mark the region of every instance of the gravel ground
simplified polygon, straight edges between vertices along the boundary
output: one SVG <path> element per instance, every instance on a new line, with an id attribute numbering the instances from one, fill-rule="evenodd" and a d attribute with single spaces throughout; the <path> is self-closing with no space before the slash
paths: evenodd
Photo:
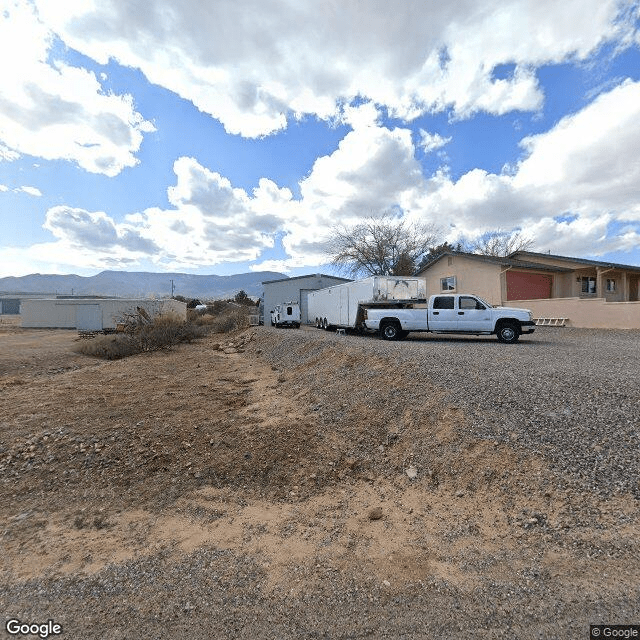
<path id="1" fill-rule="evenodd" d="M 230 357 L 269 364 L 278 382 L 260 388 L 265 395 L 274 384 L 280 396 L 299 405 L 309 428 L 308 449 L 294 472 L 277 471 L 278 482 L 295 484 L 296 492 L 273 492 L 272 505 L 292 510 L 280 538 L 293 549 L 304 531 L 303 506 L 330 495 L 334 526 L 321 530 L 313 556 L 293 561 L 275 583 L 261 557 L 252 552 L 205 545 L 180 555 L 170 545 L 133 559 L 111 563 L 95 573 L 0 580 L 0 611 L 28 622 L 54 618 L 65 626 L 62 638 L 286 638 L 511 638 L 588 639 L 590 624 L 640 623 L 639 474 L 638 372 L 640 368 L 640 332 L 542 328 L 513 345 L 499 344 L 494 337 L 447 337 L 416 334 L 396 344 L 368 336 L 341 336 L 308 328 L 298 330 L 250 329 L 251 339 Z M 389 559 L 380 566 L 389 571 L 389 580 L 357 550 L 362 546 L 371 556 L 376 534 L 388 545 L 405 534 L 406 563 L 394 569 Z M 354 534 L 348 519 L 365 490 L 376 496 L 384 508 L 378 533 L 365 521 L 365 534 Z M 250 502 L 249 490 L 235 481 L 227 489 Z M 157 508 L 160 515 L 173 508 L 169 498 Z M 276 403 L 269 409 L 286 425 Z"/>
<path id="2" fill-rule="evenodd" d="M 515 345 L 502 345 L 493 337 L 441 336 L 413 333 L 406 341 L 389 343 L 370 336 L 340 336 L 318 332 L 315 337 L 385 358 L 391 358 L 414 385 L 408 389 L 414 404 L 430 385 L 444 391 L 443 402 L 461 408 L 466 415 L 469 437 L 509 443 L 533 454 L 545 456 L 561 481 L 579 484 L 581 490 L 593 490 L 606 497 L 617 492 L 629 492 L 640 499 L 640 344 L 640 332 L 538 327 L 535 333 L 523 337 Z M 297 361 L 296 342 L 308 340 L 306 332 L 288 336 L 285 350 L 269 351 L 267 358 L 281 368 L 296 367 Z"/>

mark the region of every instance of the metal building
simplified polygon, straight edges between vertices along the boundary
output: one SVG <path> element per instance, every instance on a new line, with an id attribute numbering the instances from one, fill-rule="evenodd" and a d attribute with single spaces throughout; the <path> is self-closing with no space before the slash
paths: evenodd
<path id="1" fill-rule="evenodd" d="M 122 322 L 127 316 L 136 315 L 140 307 L 151 317 L 167 313 L 175 313 L 186 321 L 186 304 L 172 299 L 153 300 L 149 299 L 93 298 L 42 298 L 40 299 L 22 299 L 21 306 L 22 327 L 31 328 L 70 328 L 82 331 L 100 331 L 104 329 L 115 329 L 118 322 Z"/>
<path id="2" fill-rule="evenodd" d="M 265 323 L 275 305 L 285 302 L 296 301 L 300 304 L 301 321 L 304 324 L 309 324 L 307 295 L 311 291 L 351 281 L 344 278 L 321 274 L 314 274 L 262 282 L 265 291 L 263 297 Z"/>

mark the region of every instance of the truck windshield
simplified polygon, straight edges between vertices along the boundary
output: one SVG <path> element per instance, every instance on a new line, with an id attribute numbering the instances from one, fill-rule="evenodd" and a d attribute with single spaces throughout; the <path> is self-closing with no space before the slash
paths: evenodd
<path id="1" fill-rule="evenodd" d="M 492 305 L 485 300 L 479 296 L 475 296 L 478 300 L 482 302 L 487 308 L 492 308 Z"/>

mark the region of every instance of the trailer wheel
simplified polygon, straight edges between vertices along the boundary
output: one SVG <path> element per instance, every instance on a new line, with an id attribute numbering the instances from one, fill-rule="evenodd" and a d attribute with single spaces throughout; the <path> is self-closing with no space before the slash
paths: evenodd
<path id="1" fill-rule="evenodd" d="M 518 340 L 520 335 L 519 328 L 515 323 L 511 322 L 506 322 L 499 326 L 496 332 L 498 340 L 503 343 L 514 343 Z"/>
<path id="2" fill-rule="evenodd" d="M 329 330 L 329 326 L 328 322 L 326 318 L 324 318 L 322 322 L 322 326 L 325 331 L 327 331 Z"/>
<path id="3" fill-rule="evenodd" d="M 390 341 L 397 340 L 401 337 L 401 329 L 399 323 L 395 322 L 386 322 L 381 325 L 380 330 L 380 334 L 381 338 L 385 339 Z"/>

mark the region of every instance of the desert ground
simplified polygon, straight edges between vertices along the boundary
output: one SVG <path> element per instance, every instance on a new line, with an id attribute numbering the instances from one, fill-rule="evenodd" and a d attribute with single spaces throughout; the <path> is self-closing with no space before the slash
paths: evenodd
<path id="1" fill-rule="evenodd" d="M 290 330 L 256 327 L 228 335 L 208 335 L 191 344 L 114 361 L 99 360 L 75 352 L 80 338 L 72 331 L 28 330 L 8 321 L 0 325 L 0 607 L 5 620 L 60 623 L 63 638 L 589 638 L 589 624 L 640 623 L 640 488 L 638 481 L 638 333 L 545 328 L 513 345 L 499 345 L 494 338 L 415 336 L 401 343 L 387 343 L 370 336 L 340 336 L 309 328 Z"/>

